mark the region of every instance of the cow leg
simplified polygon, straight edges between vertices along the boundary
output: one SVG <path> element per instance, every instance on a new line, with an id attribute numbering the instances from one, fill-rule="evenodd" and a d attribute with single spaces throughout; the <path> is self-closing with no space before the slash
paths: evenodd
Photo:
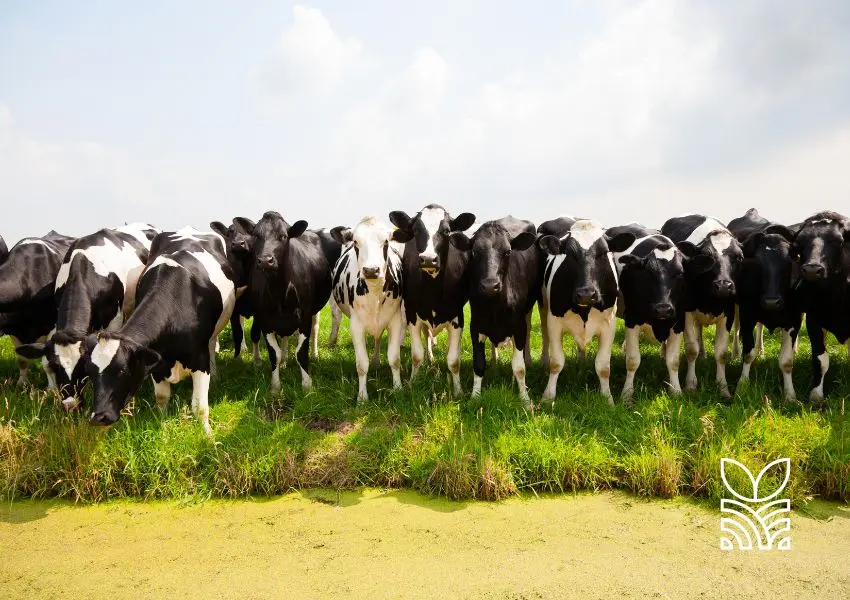
<path id="1" fill-rule="evenodd" d="M 366 337 L 365 330 L 354 312 L 349 319 L 351 339 L 354 347 L 356 367 L 358 378 L 358 393 L 357 400 L 358 404 L 367 400 L 368 396 L 366 383 L 369 364 L 369 360 L 368 351 L 366 345 Z"/>
<path id="2" fill-rule="evenodd" d="M 400 311 L 398 315 L 391 320 L 389 327 L 387 357 L 392 373 L 393 383 L 393 387 L 397 389 L 402 387 L 401 374 L 400 368 L 401 364 L 400 359 L 400 349 L 405 332 L 403 311 Z"/>
<path id="3" fill-rule="evenodd" d="M 211 376 L 203 371 L 192 371 L 193 388 L 192 395 L 192 408 L 195 415 L 202 423 L 206 434 L 212 437 L 212 430 L 209 421 L 209 403 L 208 399 Z"/>
<path id="4" fill-rule="evenodd" d="M 476 397 L 480 395 L 484 373 L 486 368 L 485 347 L 486 336 L 483 334 L 477 334 L 471 330 L 471 338 L 473 354 L 473 369 L 474 373 L 473 382 L 472 397 Z M 494 349 L 496 345 L 491 343 Z"/>
<path id="5" fill-rule="evenodd" d="M 410 379 L 413 380 L 424 360 L 424 351 L 421 332 L 422 328 L 422 321 L 417 317 L 415 322 L 408 326 L 410 335 L 411 353 L 411 374 Z"/>
<path id="6" fill-rule="evenodd" d="M 783 329 L 781 347 L 779 357 L 779 364 L 783 378 L 784 393 L 786 401 L 792 401 L 796 400 L 796 395 L 794 387 L 792 374 L 794 361 L 794 342 L 790 331 Z"/>
<path id="7" fill-rule="evenodd" d="M 242 317 L 234 312 L 231 315 L 230 321 L 232 337 L 234 349 L 234 358 L 239 358 L 244 344 L 244 333 L 242 321 Z"/>
<path id="8" fill-rule="evenodd" d="M 742 342 L 742 370 L 739 382 L 748 382 L 750 378 L 750 373 L 751 367 L 756 357 L 756 346 L 757 344 L 753 335 L 753 330 L 754 324 L 747 318 L 741 325 L 741 330 L 740 335 Z"/>
<path id="9" fill-rule="evenodd" d="M 513 337 L 512 370 L 518 386 L 519 395 L 524 404 L 526 409 L 532 409 L 532 405 L 527 390 L 525 377 L 526 373 L 525 351 L 527 348 L 527 331 L 520 331 Z"/>
<path id="10" fill-rule="evenodd" d="M 548 315 L 547 322 L 549 349 L 549 377 L 548 382 L 542 397 L 545 400 L 549 400 L 554 401 L 556 394 L 559 375 L 564 365 L 565 359 L 563 347 L 563 333 L 561 320 Z"/>
<path id="11" fill-rule="evenodd" d="M 433 350 L 435 342 L 435 337 L 432 331 L 430 325 L 426 324 L 423 333 L 425 337 L 426 342 L 425 346 L 426 350 L 426 354 L 429 364 L 434 364 L 434 355 Z"/>
<path id="12" fill-rule="evenodd" d="M 218 378 L 216 359 L 216 354 L 218 347 L 218 338 L 215 334 L 211 339 L 209 343 L 209 351 L 210 373 L 210 377 L 214 379 Z"/>
<path id="13" fill-rule="evenodd" d="M 253 321 L 250 333 L 252 344 L 253 362 L 255 366 L 259 366 L 262 364 L 262 360 L 260 352 L 260 342 L 262 335 L 261 329 L 257 323 Z"/>
<path id="14" fill-rule="evenodd" d="M 312 331 L 315 327 L 315 323 L 311 327 L 311 337 L 304 335 L 299 329 L 298 338 L 298 344 L 296 354 L 296 360 L 299 366 L 301 372 L 302 386 L 302 391 L 306 393 L 310 392 L 312 388 L 312 381 L 309 372 L 310 346 L 312 336 Z"/>
<path id="15" fill-rule="evenodd" d="M 58 385 L 56 381 L 56 377 L 54 372 L 46 358 L 47 357 L 42 357 L 42 366 L 46 376 L 48 385 L 48 390 L 58 392 Z"/>
<path id="16" fill-rule="evenodd" d="M 280 365 L 281 349 L 275 332 L 268 332 L 266 336 L 269 358 L 272 369 L 270 387 L 273 394 L 279 394 L 281 387 L 279 371 Z"/>
<path id="17" fill-rule="evenodd" d="M 719 387 L 720 395 L 724 398 L 729 398 L 730 394 L 726 378 L 726 365 L 728 356 L 729 334 L 727 317 L 723 316 L 718 322 L 716 326 L 715 347 L 716 373 L 716 381 Z"/>
<path id="18" fill-rule="evenodd" d="M 342 317 L 342 310 L 332 296 L 330 301 L 332 320 L 330 335 L 328 346 L 330 348 L 336 347 L 338 340 L 338 335 Z"/>
<path id="19" fill-rule="evenodd" d="M 600 332 L 598 350 L 595 361 L 595 367 L 600 383 L 600 390 L 602 395 L 607 398 L 609 405 L 613 407 L 614 403 L 610 388 L 610 360 L 616 332 L 616 318 L 612 311 L 609 323 L 604 326 Z"/>
<path id="20" fill-rule="evenodd" d="M 320 319 L 320 313 L 316 313 L 312 318 L 311 329 L 311 339 L 310 344 L 313 358 L 318 358 L 318 343 Z M 299 349 L 302 343 L 299 335 Z"/>
<path id="21" fill-rule="evenodd" d="M 625 328 L 625 336 L 624 340 L 626 369 L 626 378 L 621 395 L 623 402 L 630 405 L 634 391 L 634 379 L 636 372 L 640 365 L 641 359 L 639 343 L 639 327 Z"/>
<path id="22" fill-rule="evenodd" d="M 688 364 L 685 385 L 685 389 L 689 391 L 693 391 L 697 389 L 698 384 L 695 367 L 697 359 L 699 355 L 699 342 L 702 335 L 700 326 L 696 323 L 692 313 L 686 313 L 685 318 L 685 345 Z"/>
<path id="23" fill-rule="evenodd" d="M 171 393 L 171 384 L 167 380 L 159 381 L 154 380 L 154 388 L 156 403 L 161 410 L 165 410 L 169 401 Z"/>
<path id="24" fill-rule="evenodd" d="M 828 352 L 825 346 L 825 331 L 814 320 L 809 319 L 807 324 L 811 346 L 813 381 L 814 384 L 810 394 L 810 400 L 812 403 L 819 404 L 823 401 L 824 395 L 824 382 L 826 374 L 828 370 L 830 361 Z"/>
<path id="25" fill-rule="evenodd" d="M 670 395 L 676 396 L 681 394 L 682 390 L 679 381 L 679 371 L 680 353 L 682 334 L 671 331 L 667 341 L 662 345 L 665 352 L 665 362 L 667 366 L 670 388 Z"/>
<path id="26" fill-rule="evenodd" d="M 453 386 L 453 392 L 456 397 L 461 395 L 462 391 L 459 374 L 460 366 L 460 356 L 462 337 L 462 326 L 458 320 L 451 322 L 448 328 L 448 343 L 447 362 Z"/>
<path id="27" fill-rule="evenodd" d="M 731 357 L 733 361 L 738 359 L 740 355 L 739 337 L 741 324 L 740 317 L 740 308 L 737 304 L 735 307 L 735 313 L 734 320 L 732 325 L 731 334 L 732 355 Z"/>
<path id="28" fill-rule="evenodd" d="M 548 371 L 549 365 L 549 347 L 547 321 L 548 319 L 548 308 L 545 308 L 542 301 L 538 303 L 538 311 L 540 319 L 540 327 L 542 340 L 541 361 L 544 370 Z"/>
<path id="29" fill-rule="evenodd" d="M 764 325 L 760 323 L 756 325 L 756 341 L 757 355 L 759 358 L 763 358 L 765 354 L 764 343 Z"/>

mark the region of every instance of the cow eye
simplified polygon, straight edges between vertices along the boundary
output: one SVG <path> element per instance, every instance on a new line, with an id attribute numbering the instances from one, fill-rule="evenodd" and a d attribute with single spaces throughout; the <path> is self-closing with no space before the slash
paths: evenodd
<path id="1" fill-rule="evenodd" d="M 504 251 L 503 251 L 502 255 L 503 257 L 507 257 L 510 256 L 511 252 L 511 250 L 509 249 Z"/>

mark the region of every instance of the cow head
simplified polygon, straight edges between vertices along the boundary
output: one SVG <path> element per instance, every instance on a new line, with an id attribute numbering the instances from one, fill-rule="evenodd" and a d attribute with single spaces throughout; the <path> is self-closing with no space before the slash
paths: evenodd
<path id="1" fill-rule="evenodd" d="M 766 228 L 752 233 L 742 243 L 745 258 L 744 273 L 760 277 L 762 282 L 760 304 L 765 310 L 777 310 L 783 308 L 798 276 L 798 267 L 793 257 L 792 248 L 794 233 L 787 227 L 780 225 L 771 225 Z"/>
<path id="2" fill-rule="evenodd" d="M 255 223 L 249 219 L 237 216 L 229 227 L 218 221 L 210 222 L 210 228 L 224 238 L 228 257 L 228 261 L 233 271 L 234 284 L 238 287 L 246 284 L 251 267 L 254 261 L 254 233 Z"/>
<path id="3" fill-rule="evenodd" d="M 88 336 L 86 340 L 87 351 L 85 365 L 86 373 L 93 383 L 93 404 L 89 419 L 92 424 L 108 426 L 118 421 L 121 412 L 130 397 L 138 391 L 144 379 L 162 359 L 158 353 L 118 334 L 110 333 L 101 333 Z"/>
<path id="4" fill-rule="evenodd" d="M 406 235 L 410 237 L 417 251 L 421 270 L 432 277 L 436 277 L 439 273 L 442 266 L 446 264 L 450 243 L 449 238 L 452 232 L 463 232 L 475 223 L 475 215 L 468 213 L 463 213 L 452 219 L 446 211 L 440 205 L 432 204 L 424 208 L 412 218 L 402 211 L 394 211 L 389 214 L 390 221 Z"/>
<path id="5" fill-rule="evenodd" d="M 16 352 L 23 357 L 32 360 L 40 358 L 45 366 L 45 370 L 53 374 L 63 404 L 66 408 L 71 409 L 76 407 L 86 381 L 85 364 L 85 337 L 62 331 L 58 331 L 46 343 L 39 343 L 25 344 L 17 347 Z"/>
<path id="6" fill-rule="evenodd" d="M 710 279 L 709 287 L 712 295 L 717 298 L 723 300 L 733 298 L 736 292 L 735 281 L 743 259 L 743 252 L 740 244 L 728 230 L 718 229 L 710 233 L 698 244 L 694 244 L 688 241 L 677 242 L 679 249 L 686 258 L 685 265 L 686 274 L 692 277 L 704 280 Z"/>
<path id="7" fill-rule="evenodd" d="M 802 278 L 810 282 L 816 282 L 823 281 L 841 271 L 843 249 L 850 240 L 850 220 L 837 213 L 826 211 L 817 214 L 805 220 L 799 231 L 794 238 L 792 251 L 796 254 L 799 260 Z"/>
<path id="8" fill-rule="evenodd" d="M 352 242 L 357 262 L 360 277 L 369 285 L 384 282 L 386 278 L 389 253 L 392 251 L 391 242 L 406 243 L 410 238 L 400 229 L 392 230 L 389 225 L 381 221 L 377 217 L 371 216 L 362 219 L 352 230 Z"/>
<path id="9" fill-rule="evenodd" d="M 284 264 L 287 256 L 290 240 L 299 237 L 307 229 L 308 223 L 302 219 L 290 226 L 279 213 L 272 211 L 267 211 L 253 229 L 254 253 L 256 264 L 259 268 L 268 271 L 277 269 L 280 265 Z M 243 223 L 248 220 L 240 219 Z"/>
<path id="10" fill-rule="evenodd" d="M 676 318 L 676 308 L 680 303 L 685 289 L 683 256 L 670 239 L 666 243 L 659 244 L 646 256 L 640 257 L 629 254 L 620 256 L 618 261 L 623 267 L 620 279 L 623 289 L 633 288 L 638 289 L 648 298 L 653 317 L 660 320 L 672 320 Z"/>
<path id="11" fill-rule="evenodd" d="M 573 301 L 577 306 L 589 307 L 601 304 L 603 300 L 603 291 L 601 285 L 603 277 L 610 276 L 616 287 L 616 276 L 609 252 L 623 252 L 635 242 L 635 235 L 630 232 L 622 232 L 612 237 L 607 234 L 602 226 L 592 220 L 580 220 L 575 223 L 567 234 L 560 239 L 553 235 L 542 236 L 537 243 L 540 249 L 551 256 L 564 255 L 564 265 L 573 276 Z"/>
<path id="12" fill-rule="evenodd" d="M 349 227 L 341 225 L 331 228 L 329 232 L 332 238 L 342 245 L 344 246 L 353 241 L 353 230 Z"/>
<path id="13" fill-rule="evenodd" d="M 450 243 L 459 250 L 470 253 L 469 268 L 474 287 L 472 293 L 493 296 L 497 295 L 507 288 L 505 280 L 512 251 L 525 251 L 532 246 L 536 239 L 536 233 L 524 232 L 512 237 L 506 229 L 497 223 L 485 223 L 475 233 L 471 239 L 461 232 L 453 232 L 450 237 Z"/>

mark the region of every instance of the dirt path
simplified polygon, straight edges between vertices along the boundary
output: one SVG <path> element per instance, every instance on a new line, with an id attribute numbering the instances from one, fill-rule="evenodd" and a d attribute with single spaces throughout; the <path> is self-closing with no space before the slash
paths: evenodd
<path id="1" fill-rule="evenodd" d="M 117 504 L 93 507 L 76 507 L 55 503 L 17 503 L 0 507 L 0 596 L 7 598 L 370 598 L 646 598 L 764 598 L 775 597 L 850 598 L 850 507 L 819 504 L 817 519 L 797 513 L 792 516 L 792 548 L 789 552 L 729 553 L 718 550 L 719 513 L 685 502 L 645 502 L 617 494 L 519 499 L 499 504 L 463 504 L 427 499 L 410 492 L 365 491 L 338 496 L 332 492 L 310 492 L 268 501 L 218 502 L 182 508 L 172 504 Z"/>

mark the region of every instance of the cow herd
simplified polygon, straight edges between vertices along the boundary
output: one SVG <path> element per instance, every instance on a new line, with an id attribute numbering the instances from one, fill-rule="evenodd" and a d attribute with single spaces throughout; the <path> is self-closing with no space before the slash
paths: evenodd
<path id="1" fill-rule="evenodd" d="M 726 368 L 731 340 L 733 357 L 738 353 L 740 335 L 743 381 L 763 346 L 763 330 L 781 330 L 780 366 L 786 399 L 796 398 L 792 375 L 797 338 L 805 315 L 814 365 L 811 401 L 821 401 L 829 362 L 825 333 L 850 346 L 850 219 L 827 210 L 791 226 L 767 221 L 754 209 L 726 224 L 705 215 L 688 215 L 667 220 L 658 231 L 636 223 L 607 228 L 594 220 L 560 217 L 539 225 L 510 216 L 476 225 L 473 213 L 451 216 L 443 207 L 430 204 L 414 215 L 393 210 L 387 222 L 370 215 L 351 227 L 311 230 L 303 219 L 290 224 L 278 212 L 268 211 L 256 222 L 239 216 L 229 225 L 214 221 L 207 232 L 189 227 L 166 233 L 146 224 L 131 224 L 74 239 L 52 231 L 42 238 L 25 238 L 9 249 L 0 237 L 0 334 L 12 336 L 19 359 L 19 385 L 27 382 L 28 361 L 40 359 L 52 390 L 58 393 L 66 409 L 78 408 L 85 385 L 92 386 L 91 424 L 112 425 L 148 375 L 152 376 L 157 403 L 164 408 L 170 396 L 170 385 L 189 375 L 193 379 L 192 410 L 210 434 L 208 392 L 215 370 L 218 336 L 229 321 L 237 357 L 243 347 L 245 317 L 254 317 L 249 335 L 258 364 L 260 339 L 265 340 L 271 365 L 271 390 L 277 393 L 292 337 L 304 392 L 311 390 L 310 356 L 317 357 L 318 313 L 331 302 L 331 345 L 335 345 L 342 315 L 348 316 L 358 378 L 358 401 L 366 400 L 368 368 L 379 364 L 380 338 L 388 331 L 387 357 L 395 387 L 402 386 L 400 348 L 409 332 L 413 380 L 440 330 L 448 330 L 447 365 L 455 395 L 461 395 L 460 353 L 465 307 L 469 302 L 473 371 L 472 396 L 480 394 L 486 367 L 485 340 L 496 346 L 512 343 L 511 367 L 523 402 L 532 406 L 526 382 L 533 307 L 538 304 L 543 342 L 541 362 L 549 376 L 542 399 L 553 400 L 565 361 L 563 338 L 569 332 L 582 355 L 593 338 L 598 338 L 595 366 L 602 395 L 614 405 L 609 379 L 617 316 L 624 320 L 626 379 L 620 397 L 630 402 L 641 357 L 640 334 L 660 343 L 671 394 L 680 394 L 679 363 L 683 338 L 687 363 L 684 389 L 697 389 L 696 365 L 706 325 L 715 325 L 716 383 L 721 396 L 730 397 Z M 371 361 L 366 335 L 374 339 Z"/>

